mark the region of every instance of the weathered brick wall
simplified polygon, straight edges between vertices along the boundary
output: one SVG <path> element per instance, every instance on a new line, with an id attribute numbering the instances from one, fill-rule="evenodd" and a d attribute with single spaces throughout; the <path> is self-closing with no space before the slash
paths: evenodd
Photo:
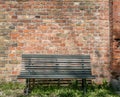
<path id="1" fill-rule="evenodd" d="M 120 75 L 120 6 L 119 8 L 120 4 L 120 1 L 118 0 L 114 0 L 113 3 L 113 56 L 112 71 L 113 77 L 115 77 L 119 75 Z"/>
<path id="2" fill-rule="evenodd" d="M 32 53 L 33 54 L 91 54 L 91 59 L 93 71 L 92 70 L 93 74 L 97 75 L 97 79 L 94 80 L 97 82 L 101 82 L 103 78 L 108 79 L 110 78 L 109 68 L 110 62 L 109 58 L 110 54 L 109 52 L 110 44 L 110 39 L 109 34 L 110 36 L 109 27 L 109 0 L 17 0 L 0 0 L 0 79 L 4 79 L 8 81 L 11 80 L 16 80 L 16 75 L 18 75 L 20 71 L 21 63 L 21 56 L 23 53 L 26 54 Z"/>

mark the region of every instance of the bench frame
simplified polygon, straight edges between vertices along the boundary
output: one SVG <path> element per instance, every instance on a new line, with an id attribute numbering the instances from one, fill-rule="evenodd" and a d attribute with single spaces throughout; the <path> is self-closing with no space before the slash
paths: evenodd
<path id="1" fill-rule="evenodd" d="M 59 79 L 63 78 L 62 79 L 66 78 L 75 79 L 82 79 L 82 84 L 83 94 L 86 94 L 87 90 L 87 86 L 86 79 L 93 79 L 96 77 L 90 72 L 89 74 L 85 74 L 87 73 L 83 71 L 88 69 L 85 68 L 88 67 L 89 67 L 89 70 L 91 70 L 90 61 L 90 56 L 88 55 L 47 55 L 31 54 L 23 54 L 22 57 L 22 61 L 24 70 L 21 70 L 20 76 L 19 74 L 17 77 L 19 79 L 26 79 L 26 87 L 24 91 L 24 92 L 27 96 L 29 94 L 31 89 L 30 80 L 33 79 L 33 88 L 34 86 L 34 80 L 37 79 L 43 79 L 41 78 L 48 79 Z M 27 71 L 30 71 L 28 72 L 35 71 L 37 69 L 40 71 L 41 70 L 43 69 L 41 69 L 39 70 L 38 68 L 41 68 L 45 69 L 49 67 L 49 66 L 45 66 L 41 67 L 37 65 L 38 66 L 34 66 L 33 61 L 36 59 L 39 63 L 40 64 L 42 63 L 44 65 L 46 63 L 57 64 L 57 65 L 61 63 L 64 64 L 64 63 L 68 65 L 68 68 L 63 67 L 63 69 L 72 69 L 69 66 L 69 64 L 72 64 L 77 62 L 77 64 L 80 63 L 81 65 L 82 71 L 79 73 L 78 71 L 74 73 L 72 73 L 75 76 L 71 75 L 73 76 L 69 75 L 72 74 L 70 72 L 66 73 L 69 74 L 67 75 L 63 73 L 63 76 L 59 75 L 56 76 L 51 74 L 52 75 L 46 74 L 48 75 L 44 75 L 44 72 L 43 75 L 37 75 L 29 73 L 30 74 L 26 73 L 23 73 Z M 40 60 L 43 58 L 47 60 L 44 60 L 44 63 L 42 59 L 41 63 Z M 61 61 L 53 61 L 54 59 L 57 59 Z M 54 68 L 54 66 L 50 65 L 50 69 L 51 68 Z M 58 66 L 58 68 L 62 69 L 62 67 Z M 88 66 L 84 65 L 86 64 L 90 64 Z M 78 67 L 75 67 L 75 71 L 76 69 Z M 49 61 L 46 59 L 51 59 L 49 60 Z M 52 59 L 53 59 L 51 62 L 50 60 Z M 77 75 L 74 74 L 79 74 Z M 74 67 L 73 65 L 72 67 Z M 74 72 L 73 70 L 72 72 Z M 73 60 L 74 59 L 76 60 Z"/>

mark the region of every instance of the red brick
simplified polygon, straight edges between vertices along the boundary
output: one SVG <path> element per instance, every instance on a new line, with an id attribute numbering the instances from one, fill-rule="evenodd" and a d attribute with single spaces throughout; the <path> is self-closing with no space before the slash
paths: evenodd
<path id="1" fill-rule="evenodd" d="M 14 39 L 18 39 L 16 38 L 20 35 L 17 33 L 11 33 L 11 38 Z"/>
<path id="2" fill-rule="evenodd" d="M 27 33 L 31 31 L 27 29 L 28 30 L 23 30 L 23 32 Z"/>
<path id="3" fill-rule="evenodd" d="M 17 19 L 17 16 L 12 16 L 12 19 Z"/>
<path id="4" fill-rule="evenodd" d="M 12 71 L 12 75 L 17 75 L 18 73 L 18 71 Z"/>

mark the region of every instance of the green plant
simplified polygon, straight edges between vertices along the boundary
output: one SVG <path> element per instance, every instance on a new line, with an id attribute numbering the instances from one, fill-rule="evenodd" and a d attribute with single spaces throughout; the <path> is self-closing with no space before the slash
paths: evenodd
<path id="1" fill-rule="evenodd" d="M 74 79 L 73 82 L 72 86 L 61 87 L 53 86 L 40 86 L 38 85 L 34 87 L 31 93 L 27 96 L 24 95 L 23 92 L 25 85 L 20 83 L 12 82 L 4 82 L 0 83 L 0 90 L 1 94 L 0 97 L 9 97 L 7 96 L 12 97 L 83 97 L 82 92 L 77 85 L 77 88 L 74 87 L 76 87 L 76 83 L 75 85 L 76 81 Z M 108 83 L 105 81 L 104 80 L 102 85 L 98 85 L 94 83 L 94 84 L 88 86 L 88 91 L 86 95 L 84 96 L 87 97 L 120 97 L 120 96 L 114 93 L 115 92 L 109 89 L 110 88 L 109 83 Z M 94 91 L 93 89 L 94 87 Z"/>
<path id="2" fill-rule="evenodd" d="M 102 84 L 101 87 L 102 88 L 109 89 L 110 87 L 110 86 L 106 79 L 104 79 Z"/>
<path id="3" fill-rule="evenodd" d="M 77 97 L 74 95 L 76 94 L 70 91 L 66 91 L 68 92 L 63 92 L 59 94 L 58 93 L 58 97 Z"/>
<path id="4" fill-rule="evenodd" d="M 76 80 L 72 80 L 72 82 L 69 86 L 74 89 L 77 89 L 78 87 L 78 81 Z"/>
<path id="5" fill-rule="evenodd" d="M 0 85 L 1 89 L 4 90 L 9 90 L 7 89 L 11 90 L 10 89 L 14 90 L 19 89 L 24 87 L 24 85 L 17 82 L 1 82 Z"/>

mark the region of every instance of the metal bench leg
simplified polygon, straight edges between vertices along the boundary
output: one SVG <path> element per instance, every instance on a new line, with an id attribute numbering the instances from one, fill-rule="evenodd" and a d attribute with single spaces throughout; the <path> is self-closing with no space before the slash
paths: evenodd
<path id="1" fill-rule="evenodd" d="M 26 87 L 24 91 L 25 95 L 28 95 L 30 91 L 30 79 L 26 79 Z"/>
<path id="2" fill-rule="evenodd" d="M 78 80 L 76 80 L 75 84 L 76 82 L 76 89 L 78 86 Z"/>
<path id="3" fill-rule="evenodd" d="M 85 95 L 87 91 L 87 88 L 86 79 L 82 79 L 82 83 L 83 95 Z"/>
<path id="4" fill-rule="evenodd" d="M 60 87 L 60 79 L 58 79 L 58 87 Z"/>
<path id="5" fill-rule="evenodd" d="M 35 84 L 35 79 L 33 79 L 33 84 L 32 88 L 34 88 Z"/>

